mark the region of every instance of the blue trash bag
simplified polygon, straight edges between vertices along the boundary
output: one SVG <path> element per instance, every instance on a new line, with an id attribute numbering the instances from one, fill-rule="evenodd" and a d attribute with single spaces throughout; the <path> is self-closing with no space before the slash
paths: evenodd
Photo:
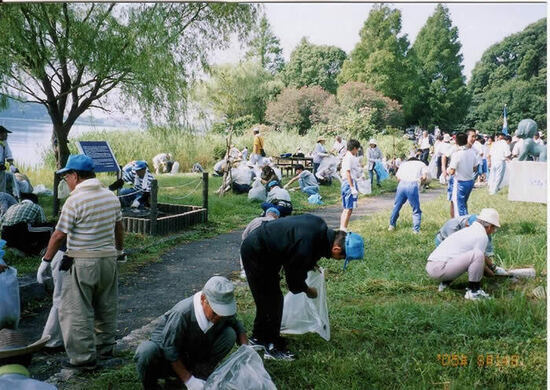
<path id="1" fill-rule="evenodd" d="M 389 177 L 389 173 L 388 172 L 385 168 L 381 162 L 377 161 L 375 164 L 374 168 L 376 172 L 378 175 L 380 181 L 384 181 L 385 180 Z"/>
<path id="2" fill-rule="evenodd" d="M 318 205 L 323 205 L 322 199 L 320 194 L 318 193 L 314 194 L 313 194 L 308 197 L 308 203 Z"/>

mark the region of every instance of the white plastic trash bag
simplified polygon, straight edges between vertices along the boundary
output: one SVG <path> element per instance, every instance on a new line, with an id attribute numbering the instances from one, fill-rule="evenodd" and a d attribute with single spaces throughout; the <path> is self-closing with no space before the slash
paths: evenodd
<path id="1" fill-rule="evenodd" d="M 322 159 L 315 176 L 320 180 L 325 180 L 337 176 L 337 167 L 339 163 L 339 157 L 331 156 L 329 157 L 325 157 Z"/>
<path id="2" fill-rule="evenodd" d="M 263 390 L 276 390 L 276 387 L 268 373 L 265 369 L 261 358 L 253 348 L 247 345 L 241 345 L 232 355 L 209 376 L 205 384 L 204 390 L 240 390 L 244 389 Z"/>
<path id="3" fill-rule="evenodd" d="M 437 179 L 437 158 L 433 157 L 432 158 L 428 166 L 428 169 L 429 179 Z"/>
<path id="4" fill-rule="evenodd" d="M 251 201 L 257 200 L 255 201 L 265 202 L 267 195 L 265 187 L 262 183 L 260 177 L 259 179 L 259 175 L 254 181 L 251 188 L 248 193 L 248 199 Z"/>
<path id="5" fill-rule="evenodd" d="M 320 271 L 309 271 L 306 283 L 309 287 L 313 287 L 317 289 L 318 294 L 317 298 L 313 299 L 308 298 L 305 293 L 295 294 L 287 293 L 284 299 L 284 305 L 281 326 L 281 333 L 292 334 L 302 334 L 310 332 L 317 333 L 326 340 L 330 340 L 330 327 L 328 315 L 328 309 L 324 276 L 324 271 L 321 267 Z"/>
<path id="6" fill-rule="evenodd" d="M 370 180 L 363 177 L 362 177 L 358 179 L 357 180 L 357 188 L 360 193 L 364 195 L 372 194 L 371 193 L 372 191 L 371 184 Z"/>
<path id="7" fill-rule="evenodd" d="M 20 304 L 19 287 L 17 277 L 17 269 L 10 267 L 0 274 L 0 329 L 7 328 L 16 329 L 18 325 L 20 316 Z M 5 264 L 1 259 L 0 260 L 0 264 Z"/>

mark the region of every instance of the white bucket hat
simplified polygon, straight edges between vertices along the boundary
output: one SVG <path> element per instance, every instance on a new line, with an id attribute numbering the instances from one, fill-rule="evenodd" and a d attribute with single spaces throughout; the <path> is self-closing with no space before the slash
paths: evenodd
<path id="1" fill-rule="evenodd" d="M 376 139 L 372 138 L 369 140 L 369 144 L 372 144 L 377 145 L 377 143 Z"/>
<path id="2" fill-rule="evenodd" d="M 481 220 L 491 224 L 497 227 L 500 227 L 499 218 L 499 216 L 498 211 L 492 208 L 483 208 L 476 218 L 479 220 Z"/>

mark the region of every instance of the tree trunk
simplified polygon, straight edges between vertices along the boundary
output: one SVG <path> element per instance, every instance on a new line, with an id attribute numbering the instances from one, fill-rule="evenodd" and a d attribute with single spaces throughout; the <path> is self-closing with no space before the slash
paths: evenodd
<path id="1" fill-rule="evenodd" d="M 55 139 L 53 144 L 54 152 L 56 159 L 56 170 L 63 168 L 66 164 L 70 153 L 68 146 L 68 135 L 69 131 L 60 124 L 54 123 L 53 126 L 53 136 Z M 54 173 L 53 190 L 53 216 L 56 217 L 59 213 L 60 203 L 58 197 L 58 188 L 60 181 L 60 179 L 58 175 Z"/>

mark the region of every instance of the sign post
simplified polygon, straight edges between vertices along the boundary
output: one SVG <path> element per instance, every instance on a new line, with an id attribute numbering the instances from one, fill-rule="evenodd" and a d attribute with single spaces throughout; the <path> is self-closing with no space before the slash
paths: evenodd
<path id="1" fill-rule="evenodd" d="M 120 168 L 109 144 L 107 141 L 78 141 L 76 144 L 80 153 L 88 156 L 94 161 L 95 171 L 96 173 L 103 172 L 120 172 Z"/>

